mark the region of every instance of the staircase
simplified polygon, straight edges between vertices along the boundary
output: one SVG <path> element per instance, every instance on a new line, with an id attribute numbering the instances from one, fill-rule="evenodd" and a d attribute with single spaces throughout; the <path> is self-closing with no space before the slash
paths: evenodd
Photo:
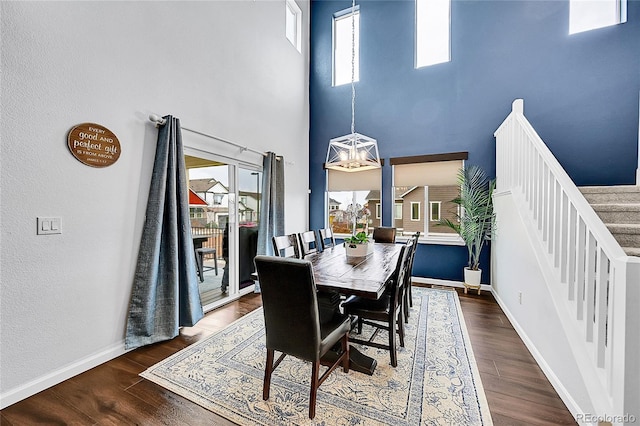
<path id="1" fill-rule="evenodd" d="M 584 196 L 621 246 L 627 255 L 632 256 L 640 256 L 640 186 L 612 186 L 608 187 L 600 186 L 592 186 L 579 188 Z"/>
<path id="2" fill-rule="evenodd" d="M 578 188 L 525 117 L 523 100 L 513 101 L 512 111 L 496 131 L 496 186 L 494 204 L 499 229 L 492 241 L 492 292 L 536 360 L 579 424 L 587 424 L 583 413 L 592 413 L 613 424 L 625 424 L 640 417 L 640 364 L 637 359 L 640 352 L 640 309 L 640 188 L 635 186 Z M 630 421 L 624 414 L 633 414 Z"/>

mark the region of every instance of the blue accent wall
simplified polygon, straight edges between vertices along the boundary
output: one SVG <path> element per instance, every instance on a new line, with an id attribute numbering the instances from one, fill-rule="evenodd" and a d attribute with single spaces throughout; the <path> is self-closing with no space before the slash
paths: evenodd
<path id="1" fill-rule="evenodd" d="M 451 62 L 414 69 L 414 1 L 360 0 L 361 38 L 360 59 L 360 81 L 356 83 L 356 131 L 378 140 L 380 154 L 386 161 L 383 171 L 383 224 L 391 225 L 391 169 L 387 160 L 391 157 L 469 151 L 468 164 L 477 164 L 495 175 L 495 140 L 492 134 L 509 113 L 513 99 L 523 98 L 526 116 L 577 185 L 634 184 L 638 156 L 638 98 L 640 90 L 640 1 L 628 1 L 628 23 L 568 36 L 569 1 L 452 1 Z M 325 158 L 329 140 L 350 132 L 351 85 L 331 87 L 332 14 L 352 6 L 350 1 L 313 0 L 311 10 L 310 141 L 310 224 L 313 229 L 324 226 Z M 461 264 L 466 264 L 466 247 L 421 245 L 416 255 L 414 275 L 445 279 L 462 280 Z M 482 269 L 488 269 L 488 257 L 486 252 Z"/>

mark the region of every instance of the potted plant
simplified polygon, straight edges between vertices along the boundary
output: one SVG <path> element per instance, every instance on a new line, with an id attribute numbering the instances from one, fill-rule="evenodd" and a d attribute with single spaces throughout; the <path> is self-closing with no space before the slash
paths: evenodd
<path id="1" fill-rule="evenodd" d="M 368 243 L 370 242 L 368 235 L 362 231 L 348 237 L 344 239 L 344 244 L 347 257 L 362 257 L 367 255 L 371 253 L 374 247 Z"/>
<path id="2" fill-rule="evenodd" d="M 490 240 L 495 227 L 495 217 L 492 196 L 496 181 L 489 179 L 484 170 L 477 166 L 471 165 L 458 171 L 458 181 L 460 185 L 460 196 L 451 201 L 461 207 L 456 215 L 457 221 L 452 221 L 448 219 L 441 219 L 439 224 L 450 227 L 462 238 L 468 249 L 468 264 L 464 271 L 465 294 L 469 288 L 477 289 L 480 295 L 480 281 L 482 271 L 479 267 L 480 255 L 486 241 Z"/>

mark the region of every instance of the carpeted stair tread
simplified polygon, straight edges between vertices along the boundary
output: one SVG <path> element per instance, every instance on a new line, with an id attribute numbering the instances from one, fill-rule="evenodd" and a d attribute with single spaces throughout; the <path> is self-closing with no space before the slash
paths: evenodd
<path id="1" fill-rule="evenodd" d="M 613 203 L 618 204 L 635 204 L 640 203 L 640 186 L 632 185 L 625 185 L 621 186 L 597 186 L 579 187 L 579 189 L 587 201 L 593 204 Z"/>
<path id="2" fill-rule="evenodd" d="M 634 212 L 640 212 L 640 203 L 626 203 L 628 204 L 622 203 L 593 203 L 592 206 L 595 211 L 618 212 L 623 212 L 627 211 Z"/>
<path id="3" fill-rule="evenodd" d="M 640 248 L 636 247 L 622 247 L 625 252 L 628 256 L 635 256 L 640 257 Z"/>
<path id="4" fill-rule="evenodd" d="M 640 234 L 640 224 L 605 224 L 610 231 L 615 234 Z"/>

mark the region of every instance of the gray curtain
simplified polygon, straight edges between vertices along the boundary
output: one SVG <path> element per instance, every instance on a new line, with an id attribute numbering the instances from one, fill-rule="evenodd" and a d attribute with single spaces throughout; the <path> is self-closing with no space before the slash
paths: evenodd
<path id="1" fill-rule="evenodd" d="M 178 335 L 180 326 L 192 326 L 204 316 L 199 295 L 194 248 L 191 233 L 188 202 L 188 188 L 179 119 L 166 115 L 166 122 L 159 130 L 154 164 L 145 221 L 133 285 L 126 330 L 125 348 L 129 349 L 173 338 Z"/>
<path id="2" fill-rule="evenodd" d="M 282 157 L 278 160 L 274 153 L 270 152 L 264 157 L 263 164 L 262 207 L 260 214 L 260 219 L 258 235 L 257 255 L 273 255 L 272 236 L 284 235 L 284 158 Z"/>

